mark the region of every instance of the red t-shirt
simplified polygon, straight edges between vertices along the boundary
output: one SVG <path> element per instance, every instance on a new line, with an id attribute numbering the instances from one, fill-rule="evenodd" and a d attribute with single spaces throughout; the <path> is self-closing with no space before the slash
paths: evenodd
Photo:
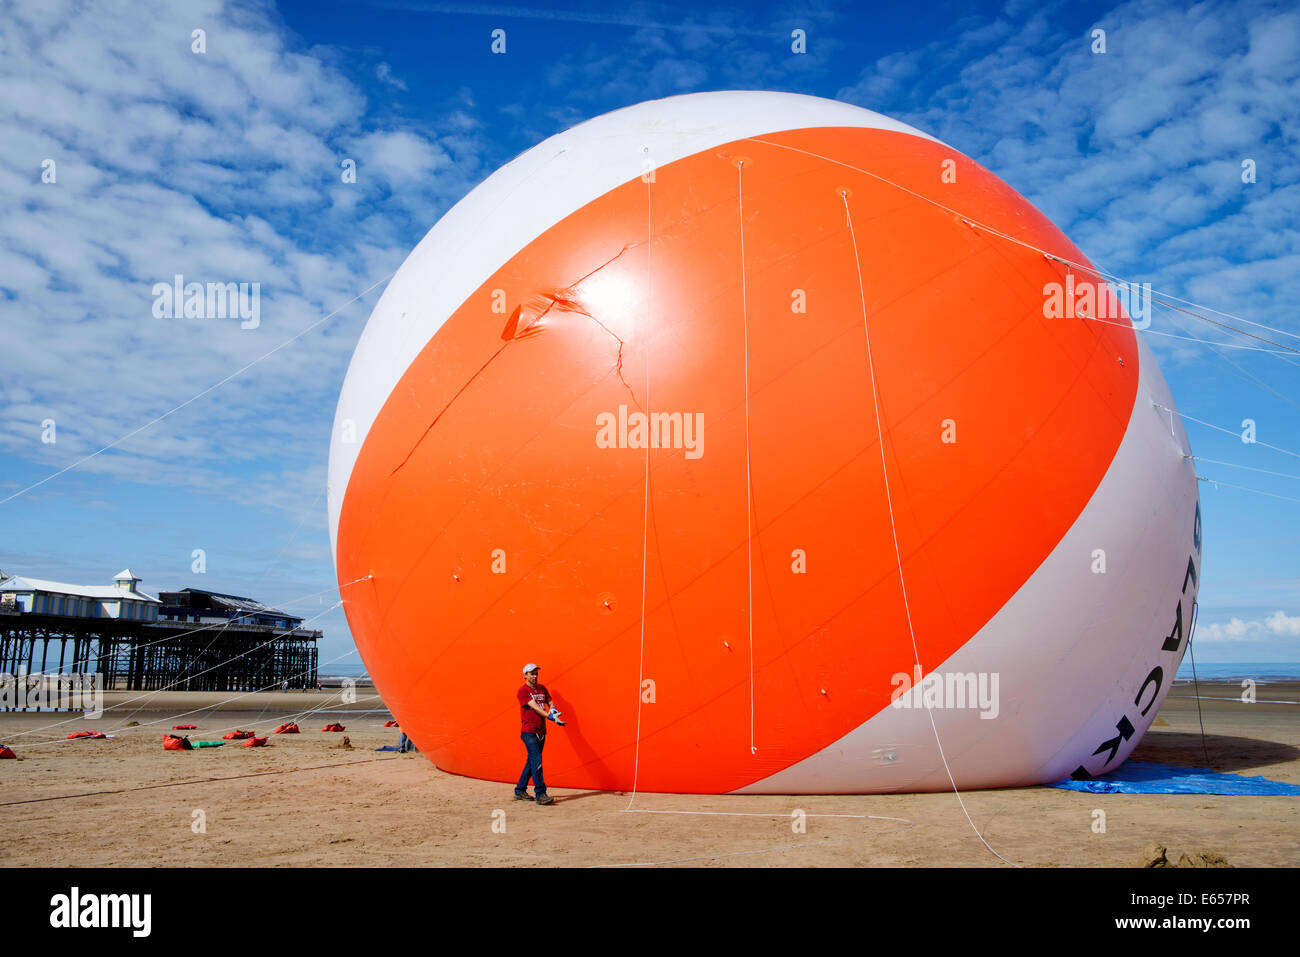
<path id="1" fill-rule="evenodd" d="M 549 693 L 545 686 L 539 683 L 533 689 L 526 683 L 517 691 L 517 698 L 520 704 L 521 710 L 522 733 L 545 733 L 545 718 L 528 705 L 530 701 L 534 701 L 540 706 L 549 710 L 550 700 Z"/>

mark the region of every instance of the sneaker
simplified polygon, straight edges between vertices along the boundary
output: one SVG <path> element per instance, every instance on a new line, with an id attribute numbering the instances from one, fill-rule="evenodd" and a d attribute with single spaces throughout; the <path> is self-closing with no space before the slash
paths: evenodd
<path id="1" fill-rule="evenodd" d="M 514 799 L 518 801 L 531 801 L 535 799 L 526 793 L 514 792 Z"/>
<path id="2" fill-rule="evenodd" d="M 555 799 L 546 794 L 536 797 L 536 803 L 543 806 L 553 804 Z"/>

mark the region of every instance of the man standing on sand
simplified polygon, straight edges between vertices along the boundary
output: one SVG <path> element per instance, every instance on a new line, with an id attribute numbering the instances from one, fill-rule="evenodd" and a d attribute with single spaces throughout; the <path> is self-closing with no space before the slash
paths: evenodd
<path id="1" fill-rule="evenodd" d="M 545 722 L 549 719 L 560 725 L 565 724 L 560 718 L 561 713 L 553 708 L 548 689 L 538 683 L 539 666 L 530 662 L 524 666 L 525 684 L 518 689 L 517 698 L 521 708 L 521 737 L 527 751 L 527 759 L 514 793 L 515 800 L 535 800 L 526 792 L 530 777 L 534 785 L 536 803 L 544 806 L 554 803 L 554 799 L 548 795 L 542 772 L 542 755 L 545 742 L 546 729 Z"/>

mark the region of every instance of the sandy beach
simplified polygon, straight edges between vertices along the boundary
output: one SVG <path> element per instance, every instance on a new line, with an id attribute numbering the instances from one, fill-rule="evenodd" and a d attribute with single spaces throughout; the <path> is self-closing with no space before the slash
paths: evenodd
<path id="1" fill-rule="evenodd" d="M 779 867 L 870 866 L 1005 866 L 979 841 L 954 795 L 714 797 L 551 790 L 558 802 L 547 809 L 511 800 L 511 787 L 439 772 L 424 756 L 373 750 L 398 741 L 374 689 L 358 685 L 355 702 L 344 702 L 339 691 L 252 694 L 221 704 L 228 694 L 108 692 L 104 717 L 92 722 L 77 714 L 0 713 L 0 737 L 20 758 L 0 761 L 0 866 L 258 866 L 610 866 L 627 865 Z M 1300 798 L 1090 794 L 1043 787 L 962 793 L 970 817 L 999 856 L 1032 867 L 1137 866 L 1151 841 L 1166 845 L 1171 862 L 1184 853 L 1216 853 L 1235 866 L 1294 866 L 1300 862 Z M 1242 703 L 1237 682 L 1200 682 L 1204 745 L 1191 684 L 1176 684 L 1134 759 L 1300 781 L 1300 683 L 1261 684 L 1254 704 Z M 236 726 L 266 734 L 284 719 L 305 712 L 301 735 L 271 736 L 270 747 L 173 752 L 161 750 L 161 735 L 175 723 L 196 723 L 191 740 L 215 739 Z M 104 731 L 110 739 L 67 741 L 64 735 L 76 729 Z M 791 831 L 793 810 L 807 812 L 806 834 Z M 1106 833 L 1093 833 L 1094 809 L 1106 811 Z M 319 730 L 332 719 L 347 725 L 344 735 Z"/>

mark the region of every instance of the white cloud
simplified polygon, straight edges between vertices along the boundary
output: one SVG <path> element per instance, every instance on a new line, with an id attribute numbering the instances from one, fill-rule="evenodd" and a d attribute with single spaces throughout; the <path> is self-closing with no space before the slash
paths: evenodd
<path id="1" fill-rule="evenodd" d="M 1300 615 L 1290 617 L 1280 610 L 1278 610 L 1264 620 L 1264 627 L 1273 635 L 1292 637 L 1300 637 Z"/>
<path id="2" fill-rule="evenodd" d="M 392 132 L 376 132 L 363 137 L 356 145 L 357 152 L 367 157 L 367 166 L 358 170 L 359 177 L 373 169 L 388 182 L 413 181 L 422 179 L 449 163 L 446 153 L 431 144 L 423 138 L 404 131 Z"/>
<path id="3" fill-rule="evenodd" d="M 391 66 L 386 62 L 380 62 L 376 68 L 376 76 L 380 81 L 403 91 L 407 90 L 407 84 L 392 73 Z"/>
<path id="4" fill-rule="evenodd" d="M 1300 615 L 1289 616 L 1280 609 L 1262 619 L 1246 621 L 1236 617 L 1231 618 L 1227 623 L 1198 625 L 1196 636 L 1197 642 L 1221 642 L 1246 641 L 1280 637 L 1300 637 Z"/>

